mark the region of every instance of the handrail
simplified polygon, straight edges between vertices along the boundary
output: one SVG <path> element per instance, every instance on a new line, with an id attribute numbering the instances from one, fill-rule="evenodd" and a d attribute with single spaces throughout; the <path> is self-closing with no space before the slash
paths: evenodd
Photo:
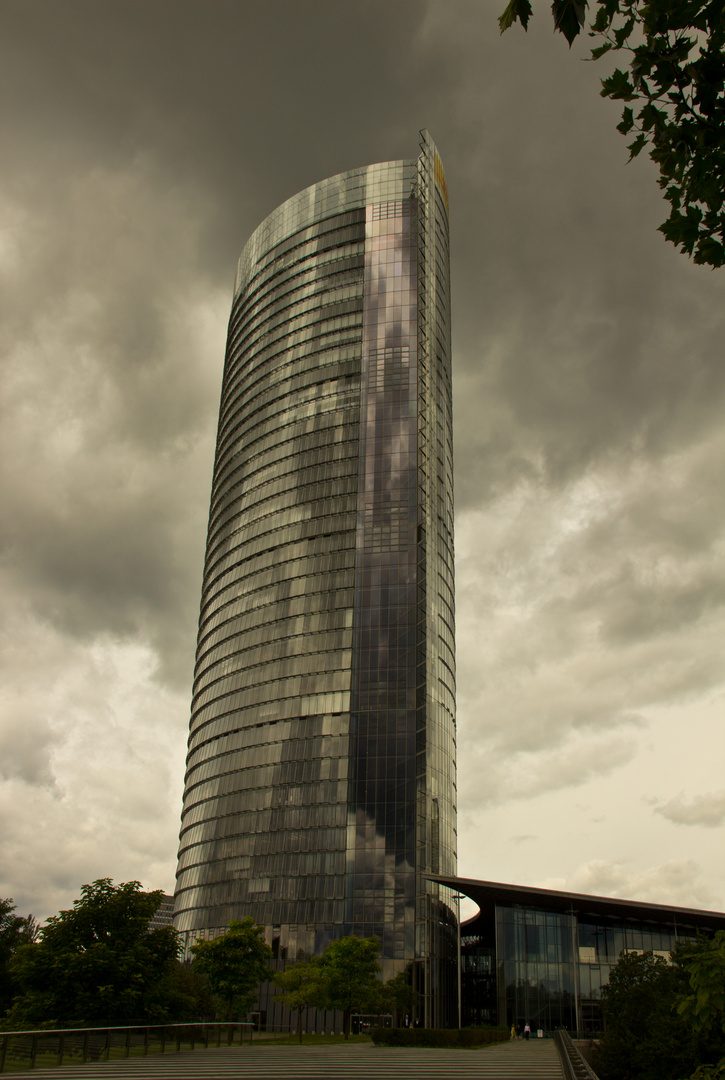
<path id="1" fill-rule="evenodd" d="M 193 1021 L 180 1023 L 172 1022 L 166 1023 L 162 1022 L 134 1025 L 104 1025 L 96 1027 L 51 1028 L 0 1031 L 0 1038 L 6 1035 L 13 1036 L 40 1034 L 52 1035 L 76 1032 L 78 1033 L 98 1031 L 161 1030 L 159 1029 L 182 1028 L 219 1027 L 223 1028 L 234 1027 L 254 1027 L 254 1021 Z"/>
<path id="2" fill-rule="evenodd" d="M 181 1050 L 182 1046 L 194 1050 L 198 1044 L 208 1047 L 212 1038 L 219 1047 L 225 1032 L 228 1045 L 233 1044 L 235 1029 L 239 1030 L 239 1039 L 241 1044 L 245 1028 L 249 1028 L 250 1042 L 255 1025 L 253 1021 L 199 1021 L 179 1023 L 155 1023 L 135 1025 L 108 1025 L 100 1027 L 76 1028 L 36 1029 L 21 1031 L 0 1031 L 0 1073 L 4 1072 L 10 1059 L 24 1067 L 34 1068 L 39 1054 L 52 1054 L 58 1066 L 63 1064 L 64 1056 L 74 1053 L 84 1064 L 89 1060 L 109 1060 L 114 1049 L 129 1058 L 133 1047 L 146 1056 L 150 1050 L 165 1053 L 170 1049 Z M 114 1033 L 123 1033 L 123 1038 L 114 1040 Z"/>
<path id="3" fill-rule="evenodd" d="M 67 1035 L 71 1031 L 143 1031 L 150 1030 L 157 1031 L 164 1027 L 167 1031 L 171 1027 L 254 1027 L 254 1020 L 190 1020 L 180 1024 L 173 1023 L 165 1024 L 162 1020 L 157 1024 L 118 1024 L 114 1026 L 110 1024 L 104 1024 L 99 1027 L 37 1027 L 24 1031 L 0 1031 L 0 1039 L 4 1035 Z"/>
<path id="4" fill-rule="evenodd" d="M 564 1029 L 557 1029 L 554 1033 L 554 1038 L 561 1062 L 563 1072 L 566 1080 L 600 1080 L 573 1042 L 568 1032 Z"/>

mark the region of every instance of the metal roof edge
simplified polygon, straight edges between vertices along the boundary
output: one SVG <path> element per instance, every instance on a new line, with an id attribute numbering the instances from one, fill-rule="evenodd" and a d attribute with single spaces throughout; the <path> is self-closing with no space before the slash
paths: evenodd
<path id="1" fill-rule="evenodd" d="M 606 897 L 533 887 L 448 876 L 426 874 L 427 879 L 465 894 L 476 903 L 524 904 L 551 908 L 558 911 L 573 910 L 578 913 L 607 914 L 620 917 L 637 917 L 651 921 L 688 923 L 712 929 L 725 929 L 725 913 L 611 897 Z M 474 916 L 470 923 L 479 917 Z"/>

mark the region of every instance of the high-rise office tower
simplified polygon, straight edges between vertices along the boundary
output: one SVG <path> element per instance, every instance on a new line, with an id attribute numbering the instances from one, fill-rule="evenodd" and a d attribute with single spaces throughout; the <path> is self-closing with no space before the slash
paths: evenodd
<path id="1" fill-rule="evenodd" d="M 223 933 L 229 921 L 248 914 L 264 925 L 276 958 L 292 961 L 300 950 L 319 954 L 331 939 L 349 934 L 379 937 L 385 978 L 410 969 L 426 1023 L 446 1023 L 451 974 L 455 983 L 455 915 L 450 893 L 425 876 L 456 874 L 453 505 L 448 203 L 444 172 L 434 144 L 423 131 L 418 160 L 386 162 L 352 170 L 313 185 L 282 204 L 254 232 L 239 261 L 226 352 L 204 574 L 179 857 L 175 924 L 189 939 Z"/>

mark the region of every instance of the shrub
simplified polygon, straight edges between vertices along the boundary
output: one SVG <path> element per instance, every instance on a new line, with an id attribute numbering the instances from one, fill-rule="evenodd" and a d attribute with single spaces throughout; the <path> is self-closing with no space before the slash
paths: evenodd
<path id="1" fill-rule="evenodd" d="M 508 1041 L 510 1037 L 510 1030 L 498 1028 L 472 1029 L 378 1028 L 371 1030 L 372 1041 L 376 1045 L 410 1047 L 447 1048 L 470 1048 Z"/>

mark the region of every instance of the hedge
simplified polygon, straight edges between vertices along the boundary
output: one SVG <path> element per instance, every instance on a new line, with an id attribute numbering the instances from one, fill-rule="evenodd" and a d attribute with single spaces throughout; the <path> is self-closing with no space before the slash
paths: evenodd
<path id="1" fill-rule="evenodd" d="M 497 1028 L 475 1029 L 471 1028 L 457 1029 L 393 1028 L 374 1028 L 371 1032 L 372 1041 L 376 1045 L 411 1047 L 431 1047 L 470 1048 L 508 1041 L 511 1037 L 508 1029 Z"/>

